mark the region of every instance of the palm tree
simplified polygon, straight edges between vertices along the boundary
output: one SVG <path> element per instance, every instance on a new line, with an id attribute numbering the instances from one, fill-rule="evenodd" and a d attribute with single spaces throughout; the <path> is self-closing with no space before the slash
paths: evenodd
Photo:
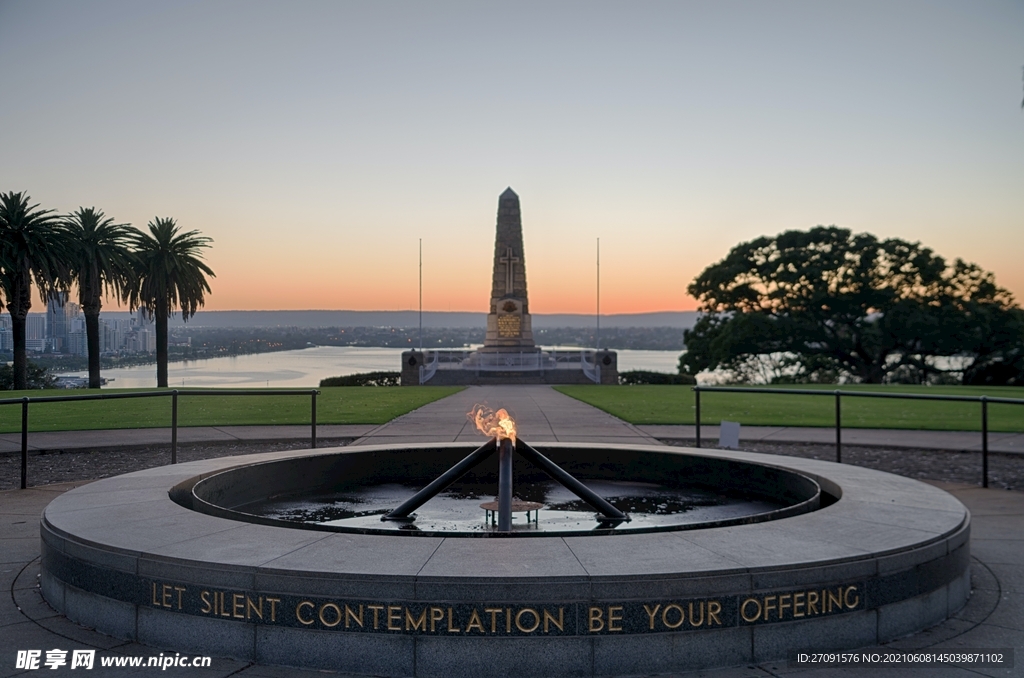
<path id="1" fill-rule="evenodd" d="M 200 235 L 199 231 L 180 232 L 172 218 L 158 218 L 148 223 L 149 233 L 140 233 L 134 238 L 137 282 L 131 300 L 132 308 L 145 307 L 150 316 L 155 318 L 157 345 L 157 387 L 168 387 L 168 318 L 178 306 L 186 322 L 205 302 L 204 294 L 211 291 L 205 276 L 215 277 L 214 273 L 202 260 L 202 250 L 210 246 L 212 239 Z"/>
<path id="2" fill-rule="evenodd" d="M 66 233 L 52 210 L 39 209 L 39 205 L 29 205 L 29 196 L 23 192 L 0 193 L 0 284 L 12 322 L 13 342 L 13 389 L 27 389 L 26 320 L 32 301 L 32 284 L 36 284 L 43 299 L 52 298 L 68 288 L 69 278 L 66 262 L 68 247 Z"/>
<path id="3" fill-rule="evenodd" d="M 112 293 L 119 299 L 127 301 L 133 286 L 135 257 L 130 248 L 140 233 L 128 224 L 115 224 L 113 219 L 105 217 L 104 212 L 91 208 L 82 208 L 65 218 L 65 227 L 74 245 L 69 264 L 79 292 L 79 302 L 85 317 L 89 367 L 89 388 L 100 388 L 100 365 L 99 320 L 102 296 Z"/>

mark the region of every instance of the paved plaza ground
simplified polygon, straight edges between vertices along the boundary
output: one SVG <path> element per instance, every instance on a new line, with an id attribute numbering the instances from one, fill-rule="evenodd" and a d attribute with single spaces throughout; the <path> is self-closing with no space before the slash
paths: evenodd
<path id="1" fill-rule="evenodd" d="M 532 442 L 597 442 L 659 444 L 659 439 L 690 439 L 693 427 L 635 427 L 544 386 L 473 387 L 405 415 L 383 426 L 322 426 L 317 431 L 321 439 L 351 439 L 352 445 L 483 440 L 464 416 L 477 402 L 506 408 L 515 414 L 522 439 Z M 931 629 L 889 644 L 888 649 L 941 648 L 945 649 L 1014 648 L 1019 656 L 1024 646 L 1024 493 L 982 488 L 969 484 L 933 483 L 957 496 L 972 512 L 972 596 L 966 607 L 951 619 Z M 116 639 L 76 625 L 51 609 L 38 594 L 39 516 L 49 500 L 84 482 L 71 482 L 0 492 L 0 583 L 8 594 L 0 605 L 0 677 L 40 673 L 14 668 L 17 649 L 97 649 L 97 656 L 155 656 L 162 650 Z M 689 677 L 728 678 L 799 676 L 968 676 L 1024 675 L 1024 657 L 1018 657 L 1017 668 L 1009 670 L 948 668 L 892 669 L 844 668 L 800 669 L 778 662 L 681 674 Z M 34 449 L 117 447 L 123 445 L 153 445 L 167 443 L 167 431 L 152 429 L 141 431 L 104 431 L 32 434 Z M 918 449 L 971 449 L 979 434 L 890 431 L 862 433 L 861 444 L 901 445 Z M 182 430 L 179 439 L 184 443 L 217 440 L 225 443 L 248 440 L 298 440 L 309 432 L 298 427 L 232 427 Z M 322 675 L 322 672 L 259 666 L 215 657 L 209 669 L 168 669 L 173 675 L 261 678 Z M 755 439 L 815 443 L 821 429 L 746 429 Z M 85 675 L 156 676 L 160 669 L 96 668 Z M 993 443 L 993 449 L 1014 452 L 1024 451 L 1020 439 L 1009 436 Z M 0 452 L 10 449 L 16 436 L 0 436 Z M 853 432 L 844 432 L 844 443 L 859 443 Z M 707 426 L 706 437 L 717 441 L 717 431 Z"/>

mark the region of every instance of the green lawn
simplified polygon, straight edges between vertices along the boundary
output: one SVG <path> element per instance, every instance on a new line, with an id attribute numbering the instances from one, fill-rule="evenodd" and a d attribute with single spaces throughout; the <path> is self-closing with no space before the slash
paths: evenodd
<path id="1" fill-rule="evenodd" d="M 722 419 L 747 425 L 808 426 L 834 426 L 834 398 L 820 396 L 702 392 L 701 397 L 701 424 L 717 425 Z M 843 427 L 981 431 L 981 407 L 979 403 L 900 400 L 849 397 L 842 400 L 842 423 Z M 558 391 L 592 405 L 634 424 L 694 424 L 695 395 L 690 386 L 652 386 L 560 386 Z M 841 390 L 893 393 L 986 396 L 1024 399 L 1024 389 L 1016 387 L 911 386 L 843 385 Z M 989 431 L 1024 432 L 1024 405 L 989 403 Z M 835 390 L 835 386 L 803 386 L 792 388 Z"/>
<path id="2" fill-rule="evenodd" d="M 30 431 L 168 427 L 171 420 L 171 397 L 31 404 L 29 412 Z M 310 396 L 186 396 L 187 389 L 179 389 L 178 426 L 310 424 Z M 317 398 L 317 424 L 381 424 L 428 403 L 460 391 L 461 387 L 424 387 L 414 388 L 335 387 L 318 389 L 322 392 Z M 0 404 L 0 433 L 20 432 L 21 406 Z M 98 392 L 81 390 L 67 391 L 0 391 L 0 399 L 60 395 L 77 395 Z M 103 389 L 102 393 L 131 392 L 157 389 Z"/>

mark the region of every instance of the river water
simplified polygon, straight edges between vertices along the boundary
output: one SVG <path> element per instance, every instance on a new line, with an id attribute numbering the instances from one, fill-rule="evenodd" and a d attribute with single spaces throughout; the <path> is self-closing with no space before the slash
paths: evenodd
<path id="1" fill-rule="evenodd" d="M 402 349 L 383 348 L 319 346 L 305 349 L 169 363 L 169 385 L 195 387 L 317 387 L 322 378 L 374 371 L 399 371 Z M 617 350 L 619 371 L 636 370 L 647 370 L 676 373 L 680 351 Z M 143 388 L 156 386 L 156 365 L 150 364 L 125 368 L 104 370 L 101 375 L 112 382 L 108 386 L 118 388 Z M 70 375 L 87 376 L 87 372 L 77 372 Z"/>

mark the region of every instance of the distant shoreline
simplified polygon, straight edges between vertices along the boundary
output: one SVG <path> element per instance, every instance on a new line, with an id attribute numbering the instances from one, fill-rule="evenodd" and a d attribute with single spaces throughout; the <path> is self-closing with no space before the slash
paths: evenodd
<path id="1" fill-rule="evenodd" d="M 243 328 L 250 327 L 381 327 L 414 328 L 419 326 L 419 311 L 329 311 L 323 310 L 269 311 L 200 311 L 185 324 L 179 314 L 171 316 L 169 327 Z M 663 327 L 686 329 L 692 328 L 700 314 L 696 311 L 667 311 L 649 313 L 600 315 L 601 328 L 640 327 L 644 328 Z M 456 312 L 424 311 L 422 320 L 424 328 L 486 328 L 486 312 Z M 597 325 L 594 314 L 532 314 L 533 327 L 537 329 L 558 328 L 592 328 Z M 126 319 L 133 315 L 126 311 L 102 311 L 102 319 Z"/>

